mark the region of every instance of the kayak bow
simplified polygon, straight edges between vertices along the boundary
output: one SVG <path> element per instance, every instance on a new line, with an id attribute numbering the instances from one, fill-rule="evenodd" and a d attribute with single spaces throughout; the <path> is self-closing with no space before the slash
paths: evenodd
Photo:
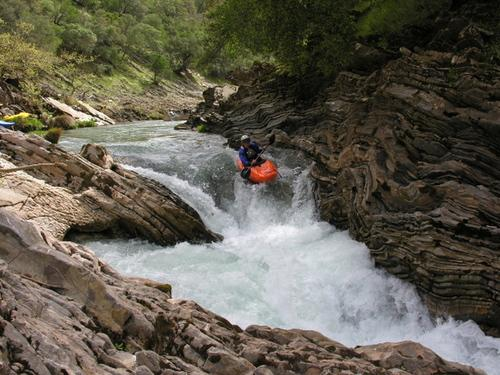
<path id="1" fill-rule="evenodd" d="M 261 164 L 250 167 L 250 175 L 248 179 L 250 181 L 257 184 L 262 183 L 266 183 L 275 181 L 278 176 L 278 169 L 275 163 L 269 160 L 266 160 Z M 244 167 L 241 160 L 237 159 L 237 167 L 239 171 L 243 171 Z"/>

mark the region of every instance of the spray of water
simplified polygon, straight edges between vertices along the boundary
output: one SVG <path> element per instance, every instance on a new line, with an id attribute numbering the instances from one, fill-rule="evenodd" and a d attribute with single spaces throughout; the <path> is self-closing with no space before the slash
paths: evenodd
<path id="1" fill-rule="evenodd" d="M 224 242 L 206 245 L 179 244 L 173 247 L 160 247 L 140 240 L 99 240 L 87 242 L 102 258 L 124 273 L 172 282 L 175 296 L 192 299 L 243 326 L 250 324 L 265 324 L 287 328 L 315 329 L 347 345 L 369 344 L 388 341 L 414 340 L 428 346 L 445 358 L 482 368 L 490 374 L 500 374 L 500 340 L 484 335 L 475 323 L 451 320 L 433 321 L 413 287 L 374 267 L 367 248 L 316 217 L 311 183 L 308 177 L 308 160 L 283 150 L 272 155 L 278 162 L 283 179 L 275 185 L 248 185 L 238 177 L 233 168 L 233 152 L 222 147 L 222 141 L 219 137 L 184 133 L 180 135 L 163 123 L 148 123 L 135 127 L 127 139 L 128 127 L 114 127 L 112 133 L 102 129 L 101 139 L 106 139 L 108 147 L 134 171 L 167 185 L 196 209 L 210 228 L 224 235 Z M 66 147 L 75 149 L 88 138 L 88 134 L 98 137 L 99 133 L 79 130 L 65 140 Z"/>

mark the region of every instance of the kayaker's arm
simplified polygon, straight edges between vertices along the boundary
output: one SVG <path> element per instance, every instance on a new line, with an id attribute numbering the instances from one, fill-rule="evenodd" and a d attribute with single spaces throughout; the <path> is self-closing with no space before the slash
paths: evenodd
<path id="1" fill-rule="evenodd" d="M 252 149 L 257 153 L 257 155 L 261 153 L 262 151 L 262 150 L 259 145 L 255 142 L 252 142 L 251 145 Z"/>
<path id="2" fill-rule="evenodd" d="M 249 167 L 251 164 L 251 162 L 249 161 L 245 151 L 244 148 L 240 148 L 239 152 L 239 156 L 240 160 L 245 167 Z"/>

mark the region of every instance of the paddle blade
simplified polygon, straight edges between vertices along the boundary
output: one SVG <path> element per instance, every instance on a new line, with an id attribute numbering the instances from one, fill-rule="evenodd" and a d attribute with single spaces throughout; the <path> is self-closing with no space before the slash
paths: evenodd
<path id="1" fill-rule="evenodd" d="M 248 168 L 244 168 L 240 173 L 241 177 L 244 179 L 248 179 L 250 178 L 251 170 L 251 169 L 247 167 Z"/>
<path id="2" fill-rule="evenodd" d="M 268 145 L 272 145 L 275 141 L 275 134 L 272 134 L 269 138 Z"/>

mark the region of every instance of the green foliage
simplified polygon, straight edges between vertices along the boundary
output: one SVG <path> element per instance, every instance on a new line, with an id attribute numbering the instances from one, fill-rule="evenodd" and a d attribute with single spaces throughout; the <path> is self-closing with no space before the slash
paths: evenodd
<path id="1" fill-rule="evenodd" d="M 94 119 L 91 119 L 87 120 L 82 120 L 76 121 L 75 126 L 77 128 L 81 128 L 96 127 L 97 125 L 96 120 Z"/>
<path id="2" fill-rule="evenodd" d="M 205 35 L 204 12 L 210 8 L 215 0 L 29 0 L 2 0 L 0 11 L 0 21 L 11 26 L 21 23 L 30 25 L 31 29 L 19 36 L 22 40 L 21 49 L 28 51 L 27 45 L 41 51 L 64 55 L 70 52 L 90 57 L 94 60 L 90 65 L 96 74 L 109 74 L 129 63 L 129 59 L 144 65 L 154 65 L 159 69 L 182 71 L 200 63 Z M 167 63 L 158 65 L 158 55 L 163 56 Z M 113 68 L 104 72 L 100 65 Z M 8 35 L 12 35 L 14 28 L 10 26 Z M 8 55 L 2 54 L 1 59 L 6 59 Z"/>
<path id="3" fill-rule="evenodd" d="M 54 58 L 48 53 L 36 48 L 33 44 L 26 42 L 20 35 L 5 33 L 0 34 L 0 79 L 5 78 L 9 78 L 22 80 L 31 78 L 42 71 L 49 71 L 52 67 Z"/>
<path id="4" fill-rule="evenodd" d="M 206 125 L 205 124 L 201 124 L 197 126 L 196 127 L 197 132 L 202 133 L 206 133 L 207 131 Z"/>
<path id="5" fill-rule="evenodd" d="M 65 26 L 65 27 L 61 35 L 63 43 L 62 46 L 65 50 L 82 54 L 89 55 L 92 53 L 97 42 L 97 38 L 95 34 L 90 30 L 78 24 L 69 24 Z"/>
<path id="6" fill-rule="evenodd" d="M 77 53 L 63 53 L 60 58 L 59 64 L 57 69 L 59 73 L 71 88 L 70 96 L 73 96 L 85 83 L 94 79 L 95 77 L 93 73 L 88 71 L 88 65 L 94 61 L 93 57 L 84 56 Z"/>
<path id="7" fill-rule="evenodd" d="M 29 132 L 46 129 L 46 126 L 38 119 L 26 113 L 21 113 L 21 114 L 5 117 L 6 120 L 14 122 L 16 125 L 16 129 L 25 132 Z"/>
<path id="8" fill-rule="evenodd" d="M 52 128 L 48 130 L 44 136 L 45 139 L 53 144 L 57 144 L 63 132 L 63 129 L 59 128 Z"/>
<path id="9" fill-rule="evenodd" d="M 36 130 L 42 130 L 46 129 L 46 126 L 39 120 L 35 118 L 31 117 L 23 121 L 22 122 L 22 131 L 26 132 L 30 132 Z"/>
<path id="10" fill-rule="evenodd" d="M 223 50 L 232 56 L 250 52 L 255 55 L 269 55 L 275 58 L 278 64 L 286 71 L 300 75 L 317 70 L 325 75 L 332 75 L 348 62 L 352 48 L 354 36 L 354 20 L 351 14 L 355 0 L 296 0 L 284 1 L 262 0 L 226 0 L 211 13 L 211 23 L 210 28 L 212 48 L 219 51 Z"/>
<path id="11" fill-rule="evenodd" d="M 373 35 L 387 35 L 396 34 L 402 32 L 406 27 L 418 25 L 423 25 L 433 20 L 432 15 L 436 15 L 439 11 L 450 6 L 451 0 L 407 0 L 403 1 L 397 0 L 364 0 L 358 2 L 356 9 L 363 14 L 358 23 L 358 35 L 365 37 Z"/>
<path id="12" fill-rule="evenodd" d="M 154 74 L 153 78 L 153 82 L 155 83 L 159 83 L 160 79 L 164 76 L 169 68 L 169 64 L 165 57 L 159 54 L 154 54 L 151 58 L 151 63 L 150 67 Z"/>
<path id="13" fill-rule="evenodd" d="M 121 351 L 126 351 L 126 347 L 125 343 L 121 342 L 117 342 L 113 343 L 116 350 Z"/>

